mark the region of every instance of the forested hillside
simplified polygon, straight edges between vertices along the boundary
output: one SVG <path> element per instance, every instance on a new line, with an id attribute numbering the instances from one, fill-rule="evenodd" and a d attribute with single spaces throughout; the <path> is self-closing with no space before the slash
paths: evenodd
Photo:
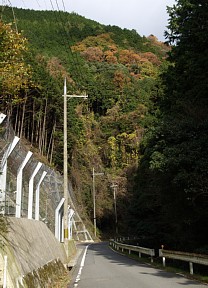
<path id="1" fill-rule="evenodd" d="M 179 0 L 176 6 L 168 9 L 170 17 L 168 38 L 173 47 L 170 53 L 169 60 L 171 64 L 162 78 L 164 86 L 164 95 L 158 102 L 159 113 L 156 124 L 149 127 L 141 147 L 142 158 L 138 169 L 129 222 L 136 228 L 139 234 L 143 234 L 150 239 L 158 242 L 158 246 L 164 244 L 166 248 L 171 248 L 204 253 L 208 253 L 207 238 L 206 240 L 207 230 L 208 212 L 207 208 L 208 200 L 208 125 L 208 45 L 208 1 Z"/>
<path id="2" fill-rule="evenodd" d="M 115 233 L 114 202 L 112 184 L 116 184 L 118 230 L 120 234 L 135 234 L 143 237 L 153 245 L 166 245 L 172 248 L 187 250 L 206 250 L 204 234 L 208 218 L 207 209 L 207 128 L 207 53 L 207 16 L 208 10 L 207 3 L 199 3 L 194 0 L 179 0 L 176 6 L 168 9 L 170 17 L 167 38 L 169 45 L 160 42 L 152 35 L 143 38 L 134 30 L 122 29 L 116 26 L 106 26 L 78 15 L 57 11 L 38 11 L 18 9 L 3 7 L 0 25 L 1 77 L 0 81 L 1 97 L 1 111 L 9 115 L 17 134 L 21 137 L 25 137 L 38 152 L 53 166 L 62 171 L 63 162 L 63 79 L 67 78 L 68 94 L 88 94 L 88 101 L 73 99 L 68 100 L 68 153 L 69 176 L 76 193 L 80 210 L 85 217 L 93 218 L 92 184 L 92 167 L 97 172 L 105 172 L 105 175 L 96 177 L 96 197 L 98 226 L 102 232 Z"/>
<path id="3" fill-rule="evenodd" d="M 127 174 L 133 177 L 132 172 L 136 169 L 139 157 L 139 145 L 145 128 L 153 121 L 149 111 L 154 110 L 158 87 L 156 85 L 159 73 L 166 65 L 166 53 L 170 47 L 160 42 L 153 35 L 148 38 L 142 37 L 135 31 L 131 31 L 114 26 L 105 26 L 75 14 L 61 12 L 14 9 L 14 16 L 12 9 L 8 7 L 2 7 L 1 37 L 2 41 L 1 49 L 3 53 L 1 61 L 7 65 L 2 66 L 3 77 L 1 81 L 2 92 L 1 103 L 1 110 L 11 117 L 17 135 L 27 138 L 33 147 L 38 149 L 40 154 L 46 157 L 51 164 L 62 172 L 63 162 L 63 79 L 67 77 L 68 94 L 88 93 L 88 102 L 75 99 L 68 100 L 68 144 L 70 177 L 83 213 L 87 213 L 88 217 L 93 218 L 92 185 L 92 168 L 99 172 L 105 170 L 105 176 L 100 179 L 96 176 L 97 208 L 98 226 L 102 229 L 113 230 L 114 220 L 113 198 L 112 183 L 117 184 L 118 210 L 119 218 L 124 216 L 126 210 L 126 199 L 129 199 L 127 188 Z M 120 227 L 123 219 L 120 219 Z"/>

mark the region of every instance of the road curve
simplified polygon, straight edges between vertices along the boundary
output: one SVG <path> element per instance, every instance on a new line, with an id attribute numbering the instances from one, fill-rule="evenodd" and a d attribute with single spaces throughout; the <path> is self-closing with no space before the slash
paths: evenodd
<path id="1" fill-rule="evenodd" d="M 148 265 L 142 264 L 117 253 L 113 251 L 108 247 L 108 243 L 97 243 L 86 246 L 85 251 L 80 258 L 77 269 L 75 271 L 76 275 L 67 288 L 144 288 L 183 288 L 187 286 L 190 288 L 207 288 L 207 286 L 185 278 L 184 277 L 173 273 L 169 273 L 162 270 L 156 269 Z"/>

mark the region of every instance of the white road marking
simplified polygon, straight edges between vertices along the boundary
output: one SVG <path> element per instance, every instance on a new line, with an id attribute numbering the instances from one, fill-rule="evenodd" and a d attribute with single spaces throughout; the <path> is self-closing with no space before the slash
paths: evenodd
<path id="1" fill-rule="evenodd" d="M 79 270 L 76 278 L 74 283 L 74 287 L 78 287 L 78 282 L 80 281 L 82 270 L 84 266 L 86 256 L 87 250 L 90 245 L 90 244 L 86 246 L 83 256 L 81 262 Z"/>

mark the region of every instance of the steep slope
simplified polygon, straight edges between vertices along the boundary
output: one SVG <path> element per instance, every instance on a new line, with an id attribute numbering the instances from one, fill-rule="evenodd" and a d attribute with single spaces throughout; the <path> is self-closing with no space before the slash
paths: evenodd
<path id="1" fill-rule="evenodd" d="M 79 103 L 75 100 L 70 100 L 68 107 L 68 144 L 70 177 L 83 213 L 92 219 L 93 215 L 92 188 L 92 168 L 99 172 L 106 171 L 105 176 L 96 178 L 97 209 L 98 225 L 100 229 L 113 230 L 114 216 L 112 183 L 117 184 L 117 200 L 120 229 L 125 215 L 125 207 L 128 203 L 127 187 L 131 186 L 131 182 L 128 177 L 132 178 L 139 160 L 139 145 L 144 130 L 153 122 L 156 109 L 155 103 L 160 94 L 160 87 L 157 80 L 160 72 L 166 65 L 165 57 L 169 47 L 159 41 L 152 35 L 148 38 L 142 37 L 134 30 L 121 29 L 115 26 L 105 26 L 75 14 L 61 12 L 14 9 L 17 27 L 28 40 L 28 51 L 24 56 L 24 60 L 29 66 L 32 72 L 31 81 L 27 88 L 21 87 L 17 94 L 21 101 L 13 102 L 13 95 L 4 92 L 1 109 L 9 111 L 16 132 L 27 138 L 34 146 L 38 147 L 41 154 L 46 156 L 51 164 L 62 170 L 63 124 L 63 102 L 62 97 L 63 91 L 63 77 L 67 78 L 69 93 L 88 93 L 88 102 Z M 8 22 L 13 21 L 12 10 L 8 7 L 4 7 L 2 17 L 3 21 Z M 7 103 L 8 95 L 11 100 Z"/>

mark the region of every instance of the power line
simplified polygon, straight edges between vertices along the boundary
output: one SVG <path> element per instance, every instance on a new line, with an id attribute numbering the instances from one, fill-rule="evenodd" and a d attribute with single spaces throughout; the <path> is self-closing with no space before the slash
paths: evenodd
<path id="1" fill-rule="evenodd" d="M 86 78 L 84 79 L 83 75 L 82 77 L 83 73 L 81 71 L 80 67 L 80 63 L 78 59 L 77 54 L 75 54 L 75 56 L 78 66 L 77 67 L 82 79 L 82 81 L 83 79 L 85 83 L 86 81 L 85 82 Z M 66 12 L 65 5 L 64 4 L 64 0 L 62 0 L 63 5 L 64 9 L 64 12 Z M 72 51 L 71 52 L 71 47 L 69 46 L 70 51 L 72 55 L 73 57 L 74 55 Z M 69 39 L 70 37 L 73 43 L 73 40 L 70 34 L 69 35 Z"/>
<path id="2" fill-rule="evenodd" d="M 62 4 L 63 4 L 64 11 L 66 11 L 64 0 L 62 0 Z"/>
<path id="3" fill-rule="evenodd" d="M 74 61 L 73 55 L 71 50 L 70 49 L 70 44 L 67 39 L 68 39 L 68 35 L 65 29 L 64 24 L 62 20 L 62 17 L 60 17 L 60 13 L 58 4 L 57 2 L 58 11 L 55 11 L 52 1 L 50 0 L 54 14 L 56 18 L 56 22 L 60 24 L 61 28 L 62 39 L 63 43 L 66 48 L 66 50 L 70 57 L 71 56 L 72 56 L 72 60 L 76 71 L 75 74 L 79 79 L 79 74 L 77 74 L 77 70 L 76 63 Z M 62 22 L 59 22 L 59 20 L 57 16 L 56 12 L 58 12 L 59 17 L 61 21 Z M 69 52 L 70 50 L 71 54 Z M 63 31 L 62 29 L 63 27 Z"/>
<path id="4" fill-rule="evenodd" d="M 47 7 L 46 0 L 44 0 L 45 8 L 47 11 Z"/>
<path id="5" fill-rule="evenodd" d="M 71 57 L 74 65 L 75 70 L 75 74 L 78 78 L 84 82 L 85 82 L 85 79 L 84 79 L 81 71 L 79 66 L 80 66 L 78 59 L 76 58 L 77 61 L 75 61 L 73 52 L 72 52 L 71 48 L 71 44 L 68 40 L 68 37 L 71 38 L 70 35 L 71 34 L 68 34 L 66 30 L 64 21 L 62 17 L 61 11 L 60 10 L 59 5 L 57 0 L 55 0 L 57 5 L 58 13 L 61 25 L 63 29 L 63 31 L 65 35 L 63 35 L 63 39 L 65 39 L 64 45 L 67 44 L 66 49 L 67 47 L 67 51 Z M 65 9 L 64 1 L 62 0 L 63 5 L 64 9 L 64 12 L 66 12 Z M 54 7 L 51 0 L 50 1 L 52 5 L 53 11 L 54 9 Z M 56 17 L 56 19 L 58 23 L 58 19 Z"/>
<path id="6" fill-rule="evenodd" d="M 41 6 L 38 0 L 36 0 L 37 5 L 38 3 L 39 8 L 41 8 Z"/>
<path id="7" fill-rule="evenodd" d="M 77 84 L 79 88 L 83 88 L 83 84 L 86 83 L 86 77 L 84 77 L 80 67 L 80 62 L 77 55 L 78 54 L 74 54 L 71 49 L 71 44 L 69 40 L 70 38 L 72 43 L 74 41 L 73 40 L 71 36 L 68 32 L 66 28 L 66 26 L 67 20 L 66 22 L 64 18 L 63 20 L 63 12 L 67 12 L 66 11 L 66 9 L 65 5 L 64 0 L 62 0 L 63 10 L 61 13 L 59 5 L 57 0 L 55 0 L 58 12 L 55 8 L 52 0 L 50 0 L 50 3 L 56 19 L 56 24 L 57 22 L 60 27 L 60 32 L 62 36 L 62 42 L 66 49 L 67 54 L 69 55 L 69 59 L 71 59 L 73 67 L 73 71 L 78 81 L 76 84 Z M 18 32 L 17 22 L 12 4 L 10 0 L 8 0 L 8 1 L 11 7 L 16 30 Z M 7 0 L 2 0 L 2 15 L 3 13 L 3 5 Z M 39 8 L 41 7 L 39 0 L 35 0 Z M 24 6 L 26 7 L 25 2 L 21 0 Z M 46 6 L 46 4 L 45 0 L 44 0 L 45 4 Z M 81 82 L 81 83 L 78 82 L 82 81 Z"/>
<path id="8" fill-rule="evenodd" d="M 26 9 L 26 5 L 24 0 L 21 0 L 23 4 L 23 5 Z"/>
<path id="9" fill-rule="evenodd" d="M 71 49 L 71 45 L 69 41 L 67 40 L 68 44 L 68 47 L 72 57 L 72 59 L 75 65 L 77 71 L 78 71 L 78 75 L 80 74 L 83 81 L 81 70 L 80 72 L 79 68 L 79 65 L 77 67 L 76 64 L 80 64 L 78 62 L 77 60 L 77 63 L 74 60 L 74 55 Z M 60 17 L 64 32 L 65 32 L 66 38 L 67 39 L 69 38 L 67 37 L 71 38 L 70 35 L 71 34 L 68 34 L 65 28 L 64 22 L 61 16 L 61 12 L 59 8 L 59 6 L 57 0 L 56 1 L 58 10 Z M 64 9 L 64 12 L 66 12 L 65 9 L 64 1 L 62 0 L 63 5 Z"/>
<path id="10" fill-rule="evenodd" d="M 18 33 L 17 23 L 14 11 L 12 4 L 10 0 L 7 0 L 9 4 L 10 5 L 12 10 L 13 18 L 15 25 L 16 32 Z M 2 9 L 2 14 L 3 12 L 3 7 Z M 5 2 L 6 4 L 6 1 Z"/>
<path id="11" fill-rule="evenodd" d="M 55 11 L 52 1 L 53 0 L 50 0 L 50 1 L 53 11 Z"/>

